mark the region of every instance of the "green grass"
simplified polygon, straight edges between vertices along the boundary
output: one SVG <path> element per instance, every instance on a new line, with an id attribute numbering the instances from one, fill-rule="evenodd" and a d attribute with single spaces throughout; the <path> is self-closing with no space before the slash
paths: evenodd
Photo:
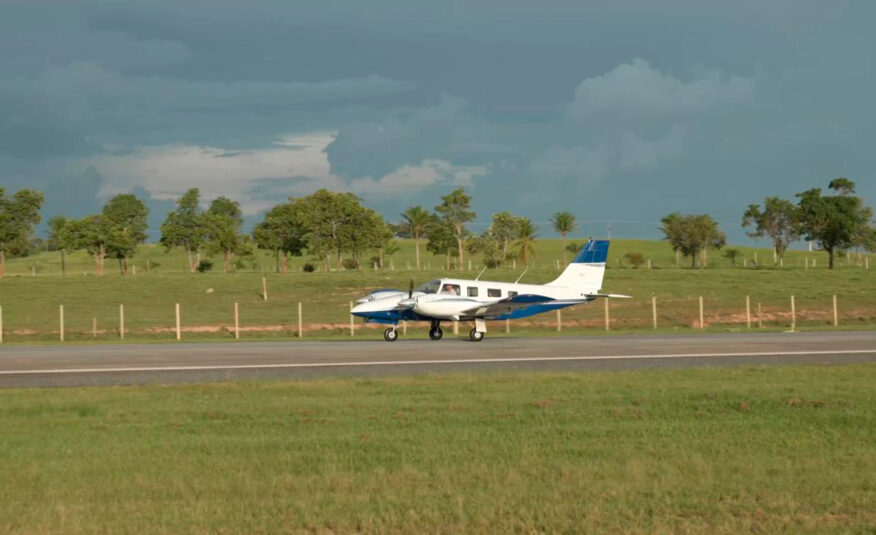
<path id="1" fill-rule="evenodd" d="M 381 533 L 536 532 L 716 533 L 759 532 L 869 532 L 876 526 L 876 364 L 848 366 L 775 367 L 569 374 L 479 374 L 369 380 L 326 380 L 311 382 L 247 382 L 208 385 L 0 390 L 0 531 L 7 533 L 147 533 L 377 532 Z"/>
<path id="2" fill-rule="evenodd" d="M 173 340 L 174 303 L 181 304 L 185 340 L 229 340 L 235 302 L 239 302 L 244 339 L 290 339 L 297 333 L 297 302 L 303 302 L 306 337 L 348 337 L 349 303 L 375 288 L 406 288 L 411 277 L 418 282 L 447 275 L 441 258 L 429 256 L 430 270 L 419 272 L 405 269 L 413 257 L 413 243 L 405 239 L 394 261 L 395 269 L 306 273 L 300 272 L 301 259 L 293 260 L 293 271 L 283 274 L 273 273 L 273 260 L 263 252 L 257 256 L 265 272 L 250 269 L 232 273 L 187 274 L 182 271 L 183 255 L 153 246 L 144 246 L 137 258 L 142 267 L 148 257 L 154 270 L 124 277 L 110 269 L 103 278 L 88 274 L 94 268 L 83 252 L 68 256 L 68 277 L 59 277 L 57 252 L 10 261 L 10 275 L 0 281 L 0 305 L 3 309 L 6 342 L 49 342 L 58 339 L 58 306 L 64 304 L 67 341 L 91 341 L 92 317 L 98 321 L 98 341 L 118 341 L 118 306 L 125 304 L 127 339 L 147 341 Z M 745 328 L 745 295 L 751 295 L 753 314 L 762 302 L 765 329 L 787 329 L 790 323 L 790 296 L 795 294 L 799 329 L 824 329 L 832 326 L 832 295 L 838 294 L 841 328 L 873 328 L 876 324 L 876 268 L 868 270 L 843 261 L 837 270 L 827 271 L 824 253 L 792 252 L 783 268 L 761 267 L 754 269 L 731 266 L 725 258 L 716 258 L 712 267 L 703 271 L 674 267 L 673 253 L 664 242 L 614 240 L 604 286 L 605 291 L 632 295 L 636 299 L 611 301 L 612 328 L 619 331 L 651 330 L 651 297 L 657 297 L 660 330 L 690 332 L 698 326 L 698 296 L 704 296 L 706 324 L 709 330 L 734 330 Z M 564 333 L 603 332 L 602 302 L 563 310 Z M 538 241 L 538 259 L 522 280 L 542 284 L 557 277 L 556 256 L 560 248 L 558 239 Z M 512 322 L 513 334 L 553 332 L 556 315 L 547 314 Z M 617 267 L 617 260 L 633 250 L 652 258 L 654 269 Z M 514 281 L 524 268 L 489 270 L 483 279 Z M 805 257 L 820 259 L 816 270 L 796 266 Z M 473 271 L 449 272 L 450 276 L 475 277 L 479 258 L 474 259 Z M 261 300 L 261 276 L 267 277 L 269 301 Z M 357 336 L 377 338 L 380 329 L 363 329 Z M 29 276 L 28 262 L 42 266 L 37 277 Z M 502 334 L 504 325 L 491 326 L 491 336 Z M 408 336 L 425 336 L 425 330 L 410 331 Z M 761 261 L 769 252 L 761 250 L 758 255 Z M 752 259 L 753 249 L 744 253 Z"/>

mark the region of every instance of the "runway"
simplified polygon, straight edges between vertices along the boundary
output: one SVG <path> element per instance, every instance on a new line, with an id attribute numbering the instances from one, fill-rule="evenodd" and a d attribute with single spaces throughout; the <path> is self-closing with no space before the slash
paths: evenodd
<path id="1" fill-rule="evenodd" d="M 740 333 L 688 335 L 649 335 L 528 338 L 496 338 L 477 343 L 451 338 L 438 341 L 407 339 L 391 343 L 380 341 L 331 341 L 249 342 L 74 346 L 32 346 L 0 347 L 0 387 L 116 385 L 181 382 L 206 382 L 264 378 L 310 378 L 332 376 L 360 377 L 497 370 L 559 371 L 616 370 L 710 366 L 813 364 L 838 364 L 876 362 L 876 331 L 851 332 L 779 333 Z"/>

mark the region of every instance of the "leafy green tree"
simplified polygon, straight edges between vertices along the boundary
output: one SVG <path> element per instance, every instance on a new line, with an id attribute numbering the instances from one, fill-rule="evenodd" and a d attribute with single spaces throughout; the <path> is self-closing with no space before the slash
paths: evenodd
<path id="1" fill-rule="evenodd" d="M 556 212 L 550 220 L 553 226 L 554 230 L 560 234 L 562 238 L 563 252 L 563 261 L 565 265 L 567 263 L 566 242 L 568 234 L 569 234 L 577 229 L 577 221 L 574 215 L 567 211 L 563 211 L 559 212 Z"/>
<path id="2" fill-rule="evenodd" d="M 159 242 L 169 250 L 175 247 L 181 247 L 186 251 L 188 267 L 191 274 L 196 271 L 200 262 L 200 253 L 206 241 L 206 231 L 204 215 L 200 205 L 200 193 L 198 188 L 192 188 L 185 192 L 177 201 L 177 208 L 169 213 L 160 228 L 162 236 Z"/>
<path id="3" fill-rule="evenodd" d="M 529 218 L 522 218 L 519 223 L 518 237 L 515 243 L 517 250 L 517 257 L 521 262 L 526 263 L 531 258 L 533 258 L 537 255 L 534 247 L 535 240 L 537 236 L 537 226 L 533 224 Z"/>
<path id="4" fill-rule="evenodd" d="M 798 207 L 789 201 L 775 197 L 767 197 L 764 201 L 764 209 L 756 204 L 750 204 L 743 216 L 742 225 L 746 227 L 754 225 L 754 230 L 746 234 L 756 239 L 767 236 L 771 239 L 776 255 L 776 262 L 782 259 L 789 244 L 799 239 L 800 235 L 800 211 Z"/>
<path id="5" fill-rule="evenodd" d="M 685 256 L 691 258 L 691 267 L 695 268 L 698 255 L 700 259 L 700 268 L 708 267 L 706 253 L 709 248 L 722 248 L 726 241 L 726 235 L 721 232 L 713 218 L 705 214 L 699 215 L 684 215 L 677 213 L 672 213 L 662 219 L 661 230 L 675 251 L 679 251 Z"/>
<path id="6" fill-rule="evenodd" d="M 27 250 L 33 230 L 33 226 L 41 221 L 40 210 L 44 201 L 44 197 L 42 192 L 26 189 L 19 190 L 9 198 L 4 188 L 0 187 L 0 279 L 5 276 L 7 254 L 20 254 Z"/>
<path id="7" fill-rule="evenodd" d="M 449 194 L 442 196 L 442 203 L 435 208 L 435 212 L 440 216 L 446 226 L 450 228 L 457 243 L 457 252 L 459 259 L 458 269 L 464 269 L 464 251 L 465 239 L 468 233 L 465 224 L 471 221 L 476 217 L 476 213 L 470 210 L 471 197 L 465 194 L 464 188 L 458 188 Z"/>
<path id="8" fill-rule="evenodd" d="M 308 252 L 324 259 L 328 268 L 328 255 L 335 254 L 338 271 L 342 268 L 344 252 L 353 249 L 360 249 L 362 241 L 374 243 L 373 236 L 359 238 L 354 235 L 361 229 L 356 227 L 357 222 L 361 222 L 363 208 L 358 197 L 351 193 L 337 193 L 322 189 L 306 197 L 295 199 L 292 204 L 300 215 L 303 225 L 308 229 L 307 240 Z"/>
<path id="9" fill-rule="evenodd" d="M 863 205 L 863 199 L 854 195 L 856 183 L 845 178 L 838 178 L 831 181 L 827 187 L 837 193 L 833 195 L 822 195 L 821 188 L 813 188 L 797 194 L 802 228 L 806 240 L 815 240 L 820 244 L 821 248 L 829 254 L 829 268 L 833 270 L 836 251 L 850 248 L 857 245 L 859 241 L 869 233 L 872 210 Z"/>
<path id="10" fill-rule="evenodd" d="M 127 274 L 129 258 L 136 254 L 137 246 L 145 241 L 147 236 L 145 231 L 148 227 L 148 215 L 149 211 L 145 204 L 132 194 L 119 194 L 110 199 L 103 207 L 102 214 L 112 227 L 113 238 L 108 246 L 107 254 L 119 260 L 121 274 Z"/>
<path id="11" fill-rule="evenodd" d="M 307 229 L 302 223 L 301 218 L 291 203 L 284 203 L 274 207 L 266 213 L 264 221 L 256 225 L 253 231 L 253 238 L 258 247 L 274 251 L 277 262 L 277 271 L 280 271 L 280 255 L 282 255 L 282 272 L 286 273 L 288 269 L 288 256 L 300 256 L 306 247 L 306 240 Z"/>
<path id="12" fill-rule="evenodd" d="M 234 255 L 245 256 L 251 252 L 251 246 L 248 238 L 240 233 L 240 229 L 243 219 L 239 203 L 221 195 L 213 201 L 203 215 L 204 226 L 206 230 L 207 246 L 212 253 L 219 253 L 223 254 L 225 273 L 232 272 Z"/>
<path id="13" fill-rule="evenodd" d="M 47 251 L 60 251 L 61 265 L 62 276 L 66 276 L 66 251 L 61 245 L 60 236 L 64 227 L 68 223 L 68 219 L 64 216 L 56 216 L 48 221 L 49 232 L 46 244 Z"/>
<path id="14" fill-rule="evenodd" d="M 72 250 L 85 249 L 95 259 L 95 274 L 101 277 L 104 273 L 104 265 L 108 250 L 118 243 L 119 237 L 117 227 L 102 214 L 96 214 L 81 219 L 68 221 L 59 232 L 59 245 L 61 249 Z"/>
<path id="15" fill-rule="evenodd" d="M 421 269 L 420 252 L 420 244 L 421 240 L 426 234 L 427 227 L 431 220 L 431 214 L 420 206 L 411 206 L 401 214 L 403 221 L 401 225 L 402 232 L 409 234 L 415 241 L 415 262 L 417 271 Z"/>
<path id="16" fill-rule="evenodd" d="M 466 247 L 467 251 L 471 254 L 482 254 L 484 259 L 484 264 L 490 268 L 496 268 L 501 267 L 507 255 L 503 250 L 503 243 L 489 229 L 478 236 L 471 237 L 467 240 Z"/>
<path id="17" fill-rule="evenodd" d="M 445 255 L 446 267 L 449 271 L 451 257 L 458 255 L 457 240 L 453 231 L 442 219 L 435 215 L 427 227 L 427 234 L 428 240 L 426 248 L 430 252 L 436 255 Z"/>
<path id="18" fill-rule="evenodd" d="M 736 258 L 740 256 L 741 253 L 739 249 L 733 248 L 726 248 L 723 253 L 723 256 L 731 261 L 731 263 L 734 267 L 736 264 Z"/>
<path id="19" fill-rule="evenodd" d="M 490 231 L 493 237 L 501 243 L 503 259 L 508 257 L 509 247 L 512 241 L 518 238 L 522 218 L 513 215 L 506 211 L 502 211 L 493 215 Z"/>

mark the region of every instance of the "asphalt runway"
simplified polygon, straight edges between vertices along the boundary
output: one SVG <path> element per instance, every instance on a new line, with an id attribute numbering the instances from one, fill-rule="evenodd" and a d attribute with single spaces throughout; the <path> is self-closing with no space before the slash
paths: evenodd
<path id="1" fill-rule="evenodd" d="M 360 377 L 499 370 L 570 371 L 753 365 L 836 364 L 876 362 L 876 331 L 781 333 L 742 333 L 687 335 L 649 335 L 530 338 L 489 338 L 477 344 L 449 336 L 440 341 L 405 339 L 392 343 L 380 341 L 321 341 L 194 343 L 127 345 L 14 346 L 0 347 L 0 387 L 115 385 L 182 382 L 207 382 L 262 378 L 310 378 L 332 376 Z"/>

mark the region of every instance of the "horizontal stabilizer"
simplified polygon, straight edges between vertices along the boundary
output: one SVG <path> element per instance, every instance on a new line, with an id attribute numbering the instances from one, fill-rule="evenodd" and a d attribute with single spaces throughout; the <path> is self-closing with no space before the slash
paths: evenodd
<path id="1" fill-rule="evenodd" d="M 598 298 L 612 298 L 629 299 L 633 297 L 631 296 L 619 294 L 587 294 L 587 297 Z"/>

